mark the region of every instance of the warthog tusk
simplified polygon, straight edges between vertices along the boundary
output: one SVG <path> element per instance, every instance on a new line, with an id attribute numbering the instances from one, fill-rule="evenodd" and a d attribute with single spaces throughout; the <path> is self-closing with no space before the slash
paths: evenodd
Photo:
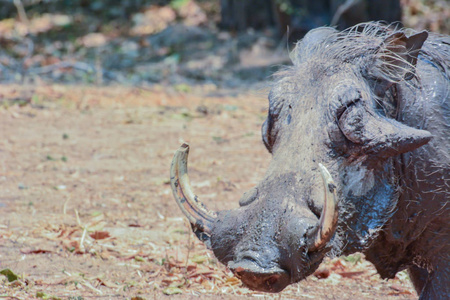
<path id="1" fill-rule="evenodd" d="M 187 163 L 189 151 L 189 145 L 185 142 L 175 153 L 172 161 L 170 173 L 170 181 L 174 197 L 180 208 L 194 228 L 209 235 L 211 232 L 211 228 L 214 221 L 217 216 L 215 212 L 210 211 L 198 200 L 196 195 L 191 190 L 187 169 Z"/>
<path id="2" fill-rule="evenodd" d="M 321 215 L 318 224 L 310 234 L 309 234 L 307 243 L 309 251 L 314 251 L 325 247 L 332 237 L 336 229 L 338 218 L 337 200 L 336 193 L 336 185 L 335 185 L 331 175 L 326 168 L 326 167 L 319 163 L 320 171 L 324 186 L 325 195 L 325 199 Z"/>

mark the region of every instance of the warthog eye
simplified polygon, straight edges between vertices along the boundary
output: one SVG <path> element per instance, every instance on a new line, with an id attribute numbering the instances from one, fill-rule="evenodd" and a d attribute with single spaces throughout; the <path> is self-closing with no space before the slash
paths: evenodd
<path id="1" fill-rule="evenodd" d="M 338 108 L 336 112 L 337 120 L 339 121 L 341 118 L 344 112 L 349 108 L 355 105 L 360 101 L 361 101 L 361 98 L 357 98 L 349 101 L 346 101 L 345 104 L 344 104 Z"/>
<path id="2" fill-rule="evenodd" d="M 272 150 L 275 143 L 277 133 L 275 129 L 275 124 L 278 120 L 283 107 L 284 101 L 271 101 L 270 104 L 269 110 L 267 118 L 263 124 L 261 129 L 262 137 L 264 143 L 269 152 L 272 153 Z"/>
<path id="3" fill-rule="evenodd" d="M 261 129 L 263 142 L 269 152 L 272 153 L 273 147 L 276 141 L 277 133 L 275 128 L 275 121 L 274 119 L 270 114 L 263 124 Z"/>

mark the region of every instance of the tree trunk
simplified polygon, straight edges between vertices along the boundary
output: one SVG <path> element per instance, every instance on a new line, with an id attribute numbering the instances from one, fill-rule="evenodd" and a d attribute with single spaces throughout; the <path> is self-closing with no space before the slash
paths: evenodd
<path id="1" fill-rule="evenodd" d="M 275 20 L 272 0 L 221 0 L 221 22 L 220 24 L 223 29 L 241 31 L 251 28 L 256 29 L 262 29 L 275 26 Z"/>
<path id="2" fill-rule="evenodd" d="M 289 30 L 289 36 L 301 37 L 308 31 L 319 26 L 330 25 L 335 26 L 340 30 L 344 29 L 362 22 L 373 21 L 385 21 L 389 23 L 401 20 L 401 11 L 400 0 L 316 0 L 312 1 L 308 0 L 221 0 L 221 28 L 229 30 L 242 31 L 249 28 L 260 29 L 276 27 L 281 35 L 285 34 Z"/>

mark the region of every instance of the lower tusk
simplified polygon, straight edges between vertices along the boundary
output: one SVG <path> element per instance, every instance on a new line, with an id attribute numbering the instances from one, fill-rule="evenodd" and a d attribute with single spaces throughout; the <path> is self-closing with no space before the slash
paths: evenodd
<path id="1" fill-rule="evenodd" d="M 212 226 L 217 216 L 215 212 L 210 211 L 198 200 L 196 195 L 192 191 L 189 181 L 187 169 L 187 163 L 189 151 L 189 145 L 185 142 L 175 153 L 171 166 L 170 179 L 172 189 L 175 200 L 182 211 L 186 216 L 194 229 L 210 235 Z"/>
<path id="2" fill-rule="evenodd" d="M 325 195 L 325 199 L 322 212 L 317 226 L 310 234 L 308 239 L 308 243 L 309 251 L 314 251 L 319 249 L 325 247 L 330 240 L 334 234 L 337 226 L 338 216 L 337 202 L 336 191 L 336 186 L 333 180 L 331 175 L 326 168 L 326 167 L 319 163 L 319 166 L 324 186 Z"/>

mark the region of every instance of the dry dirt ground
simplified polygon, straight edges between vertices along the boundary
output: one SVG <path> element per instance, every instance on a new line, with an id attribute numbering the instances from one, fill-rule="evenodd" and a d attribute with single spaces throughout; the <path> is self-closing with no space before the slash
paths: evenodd
<path id="1" fill-rule="evenodd" d="M 240 195 L 253 186 L 262 178 L 270 158 L 260 139 L 260 127 L 266 115 L 266 90 L 231 92 L 205 86 L 182 92 L 160 87 L 152 90 L 118 87 L 44 86 L 28 89 L 7 85 L 0 88 L 0 270 L 8 269 L 20 277 L 10 283 L 6 276 L 0 276 L 0 298 L 17 299 L 41 298 L 46 299 L 159 299 L 167 297 L 178 299 L 206 298 L 217 299 L 263 298 L 272 299 L 417 299 L 405 272 L 399 273 L 394 280 L 382 281 L 372 266 L 358 255 L 325 261 L 316 276 L 288 288 L 279 295 L 263 294 L 246 289 L 190 232 L 187 222 L 172 197 L 168 183 L 170 163 L 175 150 L 186 140 L 191 146 L 189 170 L 193 189 L 210 209 L 218 210 L 237 207 Z"/>

